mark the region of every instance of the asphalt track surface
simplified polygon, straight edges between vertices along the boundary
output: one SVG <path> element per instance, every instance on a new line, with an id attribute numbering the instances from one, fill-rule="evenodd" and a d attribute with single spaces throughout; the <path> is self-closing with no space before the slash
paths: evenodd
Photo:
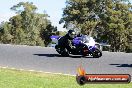
<path id="1" fill-rule="evenodd" d="M 77 73 L 77 69 L 81 64 L 88 74 L 128 74 L 132 75 L 132 53 L 127 53 L 119 52 L 115 53 L 111 52 L 103 52 L 103 56 L 99 58 L 85 57 L 76 56 L 64 57 L 60 57 L 57 53 L 54 48 L 35 47 L 31 46 L 24 46 L 8 45 L 0 44 L 0 67 L 6 67 L 19 69 L 30 70 L 41 71 L 45 72 L 60 73 L 65 74 L 76 75 Z"/>

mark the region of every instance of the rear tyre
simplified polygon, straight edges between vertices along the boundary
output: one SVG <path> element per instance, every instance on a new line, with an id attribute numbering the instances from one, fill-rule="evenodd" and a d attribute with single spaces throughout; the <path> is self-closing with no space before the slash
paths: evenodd
<path id="1" fill-rule="evenodd" d="M 57 44 L 55 47 L 56 50 L 60 55 L 61 49 Z"/>
<path id="2" fill-rule="evenodd" d="M 56 44 L 55 48 L 58 53 L 62 56 L 64 57 L 68 57 L 69 55 L 68 50 L 66 49 L 62 49 L 57 45 Z"/>
<path id="3" fill-rule="evenodd" d="M 61 51 L 61 56 L 66 57 L 70 56 L 69 55 L 69 53 L 67 49 L 65 49 Z"/>

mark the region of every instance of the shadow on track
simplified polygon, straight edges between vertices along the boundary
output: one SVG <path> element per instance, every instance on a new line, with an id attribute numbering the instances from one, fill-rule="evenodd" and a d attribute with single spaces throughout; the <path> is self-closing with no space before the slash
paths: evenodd
<path id="1" fill-rule="evenodd" d="M 75 58 L 92 58 L 94 57 L 86 56 L 81 56 L 71 55 L 68 57 Z"/>
<path id="2" fill-rule="evenodd" d="M 58 54 L 32 54 L 38 56 L 51 57 L 64 57 Z M 92 57 L 84 57 L 76 55 L 71 55 L 67 57 L 74 58 L 94 58 Z"/>
<path id="3" fill-rule="evenodd" d="M 38 56 L 39 56 L 52 57 L 62 57 L 58 54 L 32 54 Z"/>
<path id="4" fill-rule="evenodd" d="M 109 64 L 111 65 L 115 65 L 117 67 L 132 67 L 132 64 Z"/>

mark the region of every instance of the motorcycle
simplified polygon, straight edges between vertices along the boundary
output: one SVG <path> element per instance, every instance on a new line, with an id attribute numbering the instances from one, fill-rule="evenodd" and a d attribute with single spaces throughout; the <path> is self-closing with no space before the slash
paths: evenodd
<path id="1" fill-rule="evenodd" d="M 73 45 L 75 46 L 76 52 L 72 53 L 74 52 L 68 51 L 67 49 L 63 49 L 62 51 L 61 47 L 58 46 L 58 40 L 62 37 L 60 36 L 53 36 L 55 35 L 51 36 L 52 42 L 56 44 L 55 47 L 56 51 L 62 56 L 69 56 L 69 54 L 77 55 L 88 56 L 90 55 L 94 57 L 94 58 L 98 58 L 102 56 L 102 51 L 97 47 L 93 38 L 89 36 L 85 35 L 79 37 L 75 37 L 72 41 Z"/>

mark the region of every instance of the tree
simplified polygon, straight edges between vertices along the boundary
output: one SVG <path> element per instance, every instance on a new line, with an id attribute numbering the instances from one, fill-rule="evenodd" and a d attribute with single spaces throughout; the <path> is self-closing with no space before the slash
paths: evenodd
<path id="1" fill-rule="evenodd" d="M 48 19 L 48 14 L 44 13 L 43 14 L 37 13 L 36 14 L 37 7 L 31 2 L 32 3 L 26 2 L 21 2 L 16 5 L 15 5 L 10 9 L 16 12 L 16 15 L 10 18 L 8 22 L 3 23 L 3 26 L 1 27 L 0 28 L 2 31 L 0 33 L 1 42 L 5 43 L 6 40 L 6 43 L 20 44 L 33 45 L 42 45 L 40 46 L 46 45 L 50 42 L 49 39 L 50 39 L 49 35 L 44 35 L 42 36 L 43 33 L 48 34 L 52 34 L 53 31 L 57 31 L 57 27 L 56 29 L 52 26 L 50 21 Z M 7 38 L 10 36 L 10 37 L 8 40 Z M 2 37 L 6 37 L 5 39 Z M 50 28 L 49 26 L 50 24 Z M 7 35 L 8 33 L 8 37 Z"/>
<path id="2" fill-rule="evenodd" d="M 129 46 L 128 43 L 128 37 L 126 36 L 129 36 L 129 30 L 131 30 L 130 25 L 131 27 L 132 17 L 130 9 L 132 6 L 130 3 L 124 3 L 127 1 L 119 0 L 108 0 L 104 2 L 105 6 L 105 13 L 100 15 L 101 22 L 100 27 L 100 29 L 99 27 L 97 31 L 98 33 L 98 37 L 101 37 L 101 40 L 104 40 L 111 45 L 112 52 L 113 51 L 125 51 L 126 47 Z"/>
<path id="3" fill-rule="evenodd" d="M 57 27 L 55 27 L 50 24 L 48 26 L 47 24 L 46 30 L 42 30 L 41 35 L 42 39 L 43 39 L 47 40 L 43 42 L 47 45 L 50 43 L 48 42 L 51 42 L 50 36 L 52 35 L 56 35 L 57 31 L 56 33 L 57 29 Z"/>
<path id="4" fill-rule="evenodd" d="M 125 51 L 126 47 L 129 46 L 128 41 L 128 37 L 130 33 L 132 21 L 132 17 L 131 13 L 132 9 L 132 5 L 129 2 L 129 0 L 67 0 L 66 5 L 66 6 L 63 11 L 63 16 L 60 21 L 60 23 L 64 23 L 64 27 L 67 27 L 72 24 L 76 28 L 80 29 L 83 34 L 88 34 L 94 37 L 95 37 L 98 42 L 104 42 L 111 45 L 111 49 L 114 51 Z"/>
<path id="5" fill-rule="evenodd" d="M 13 37 L 10 32 L 12 31 L 10 30 L 12 25 L 11 25 L 7 22 L 4 23 L 2 23 L 0 28 L 1 32 L 0 30 L 0 36 L 1 42 L 7 44 L 11 42 Z"/>
<path id="6" fill-rule="evenodd" d="M 40 36 L 39 30 L 40 32 L 41 28 L 39 27 L 42 23 L 42 20 L 45 14 L 39 15 L 41 14 L 36 13 L 37 8 L 34 4 L 33 6 L 33 3 L 25 2 L 27 3 L 22 2 L 18 3 L 19 4 L 13 6 L 12 8 L 11 6 L 11 10 L 15 11 L 18 15 L 13 18 L 10 19 L 11 22 L 14 27 L 13 29 L 17 32 L 19 33 L 15 34 L 16 38 L 16 41 L 14 38 L 15 43 L 18 40 L 22 40 L 16 43 L 18 43 L 32 45 L 43 45 L 42 41 L 41 43 L 42 40 Z M 20 25 L 16 25 L 15 22 L 19 24 Z M 17 18 L 19 19 L 21 20 L 17 20 Z M 24 9 L 21 9 L 22 8 Z M 18 21 L 20 22 L 17 22 Z M 39 40 L 41 41 L 38 41 Z"/>
<path id="7" fill-rule="evenodd" d="M 80 29 L 82 33 L 88 34 L 92 34 L 93 30 L 99 22 L 98 13 L 97 7 L 98 9 L 102 8 L 100 6 L 99 8 L 100 2 L 101 1 L 103 0 L 67 0 L 66 4 L 67 4 L 63 11 L 63 18 L 61 18 L 60 23 L 63 23 L 63 21 L 65 25 L 64 26 L 64 27 L 68 27 L 69 23 L 70 24 L 76 25 L 74 26 L 79 29 L 79 31 Z"/>

